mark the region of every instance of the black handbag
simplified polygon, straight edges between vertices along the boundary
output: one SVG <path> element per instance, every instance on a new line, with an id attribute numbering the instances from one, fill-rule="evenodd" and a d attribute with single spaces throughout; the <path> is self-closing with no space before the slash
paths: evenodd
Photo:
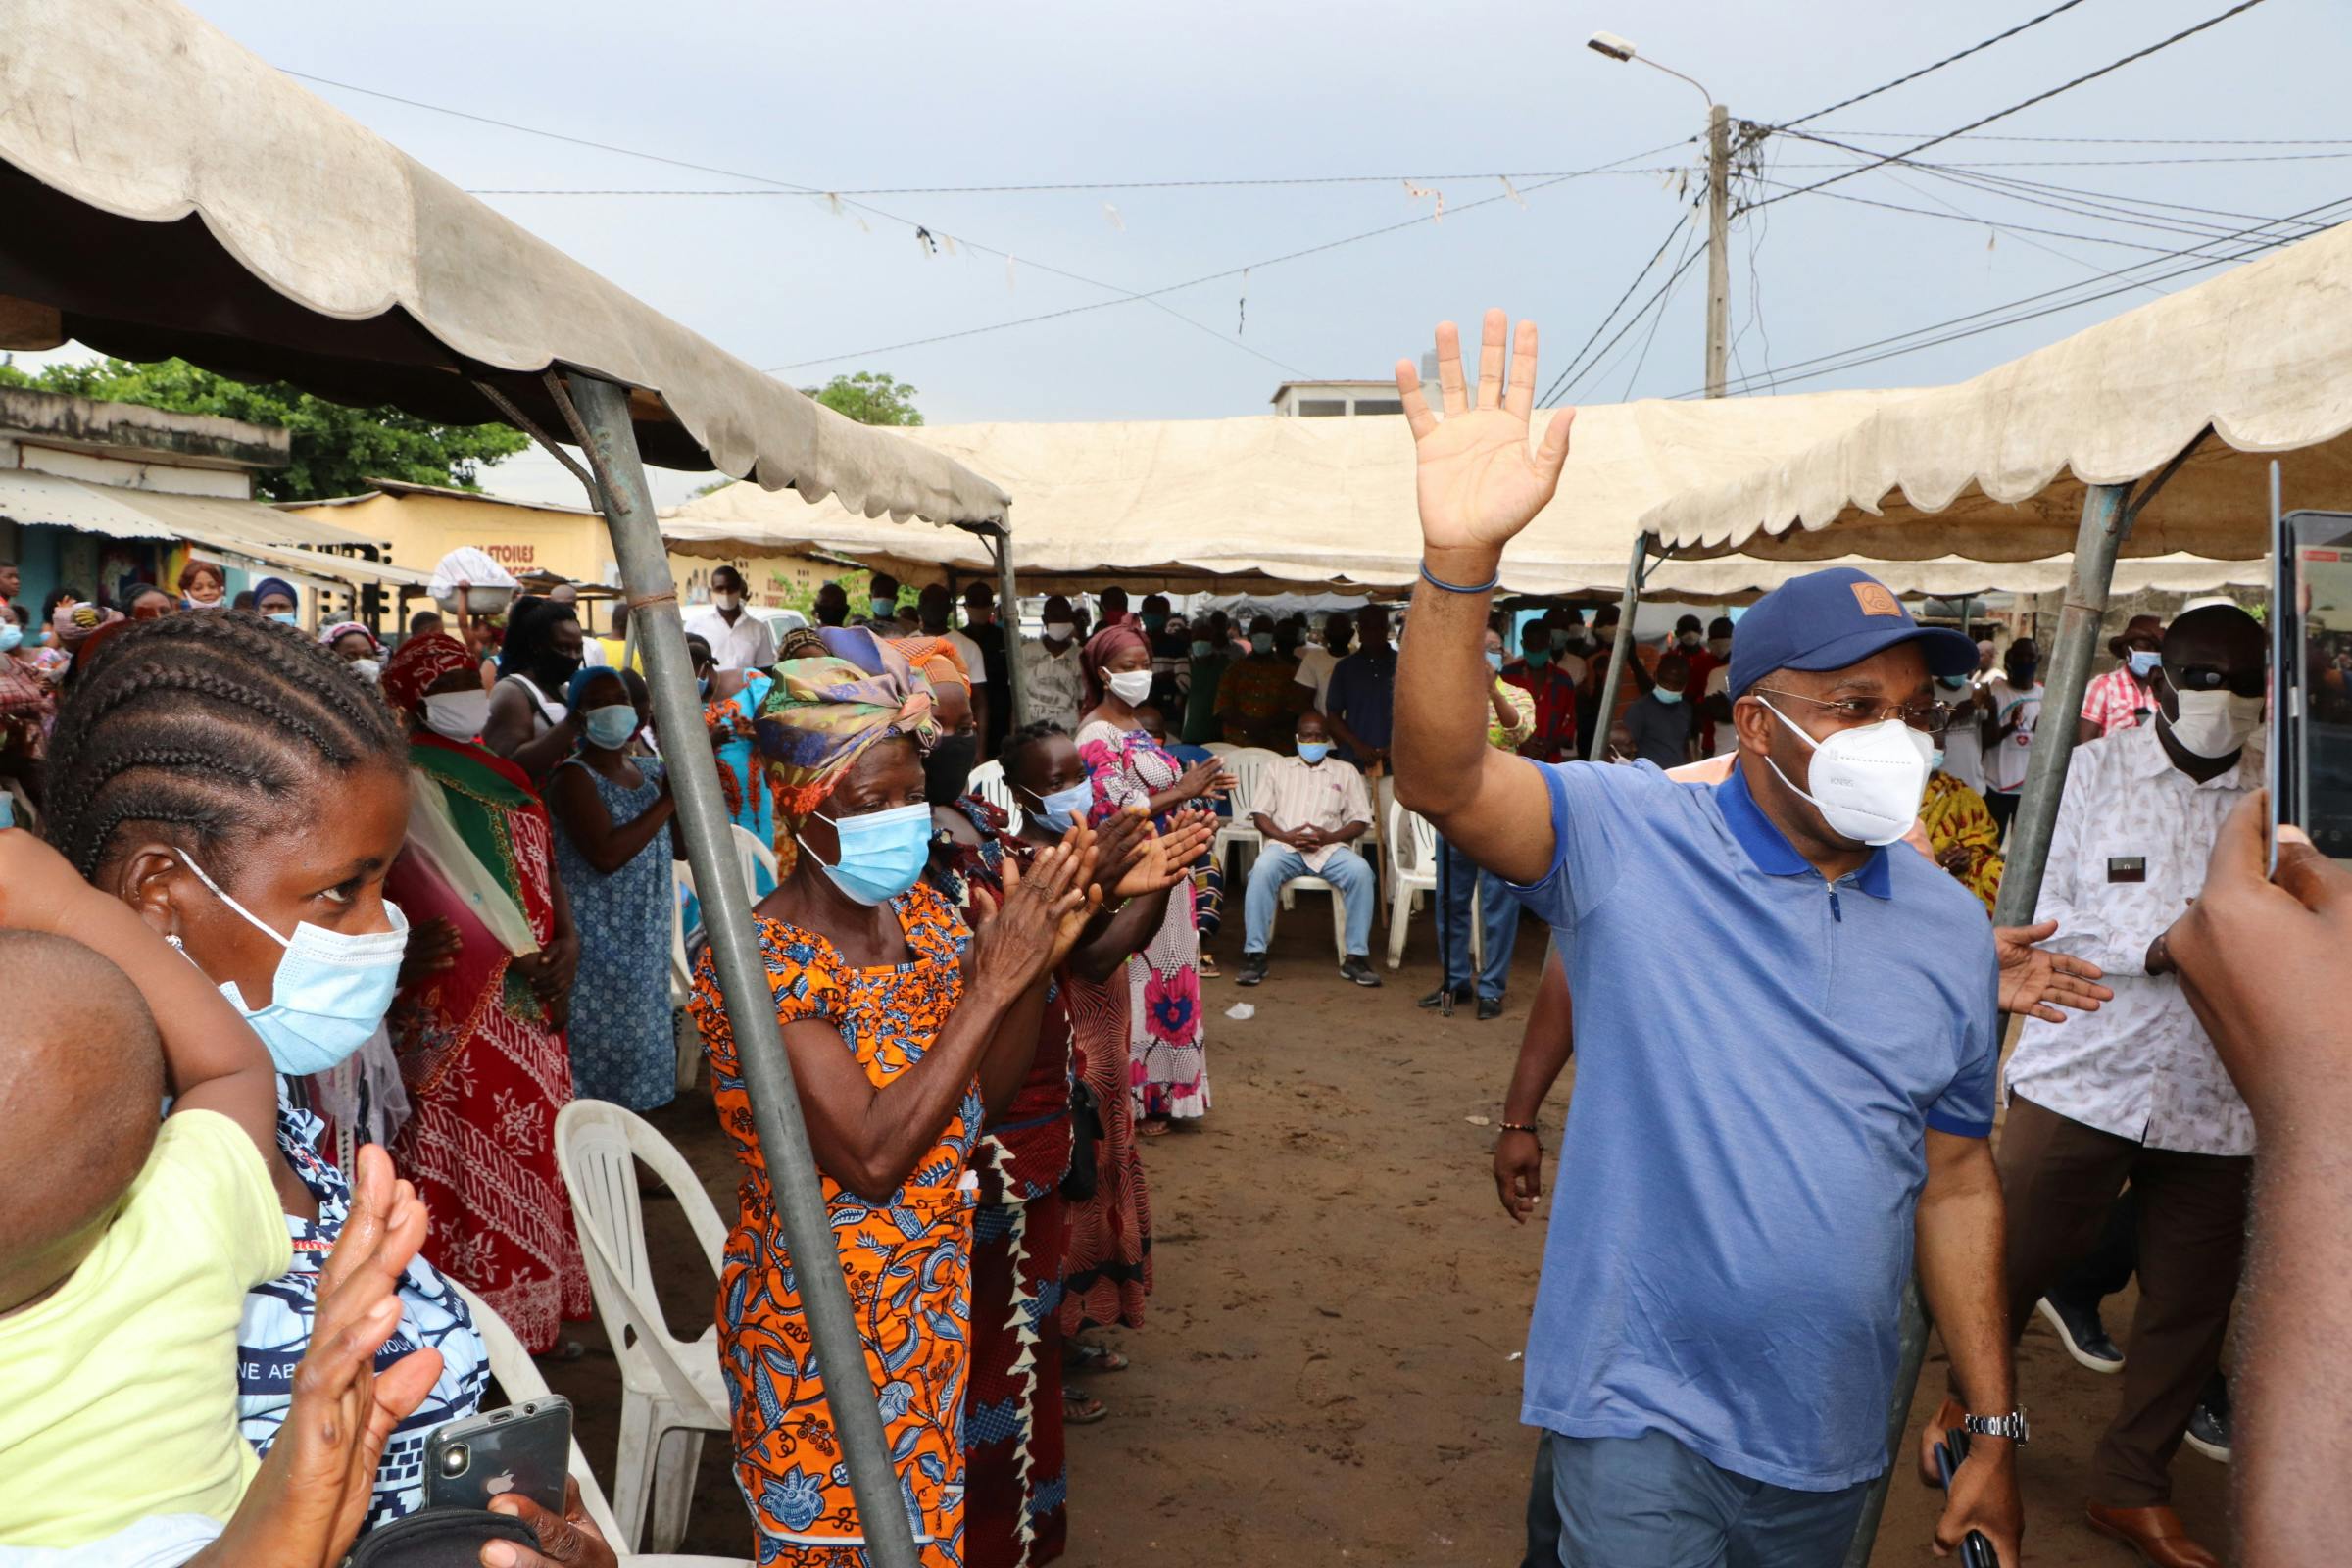
<path id="1" fill-rule="evenodd" d="M 385 1524 L 363 1536 L 345 1560 L 344 1568 L 478 1568 L 481 1545 L 495 1540 L 512 1541 L 537 1551 L 538 1538 L 526 1525 L 506 1515 L 485 1510 L 453 1506 L 436 1506 Z"/>
<path id="2" fill-rule="evenodd" d="M 1058 1191 L 1067 1200 L 1080 1201 L 1093 1198 L 1098 1190 L 1098 1147 L 1104 1135 L 1099 1102 L 1090 1086 L 1082 1081 L 1073 1084 L 1071 1100 L 1072 1153 L 1070 1166 L 1058 1185 Z"/>

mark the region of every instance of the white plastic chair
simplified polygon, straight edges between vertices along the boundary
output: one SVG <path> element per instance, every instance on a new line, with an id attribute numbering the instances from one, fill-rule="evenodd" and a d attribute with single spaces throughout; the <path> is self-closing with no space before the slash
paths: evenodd
<path id="1" fill-rule="evenodd" d="M 969 776 L 968 790 L 1007 814 L 1012 832 L 1019 830 L 1023 817 L 1009 783 L 1005 778 L 1002 760 L 993 759 L 977 765 Z"/>
<path id="2" fill-rule="evenodd" d="M 1347 949 L 1347 920 L 1344 895 L 1336 885 L 1321 877 L 1310 874 L 1303 874 L 1284 884 L 1279 902 L 1280 908 L 1291 908 L 1294 904 L 1294 894 L 1299 891 L 1330 893 L 1335 944 L 1340 960 L 1344 963 L 1348 956 Z"/>
<path id="3" fill-rule="evenodd" d="M 1227 757 L 1238 749 L 1234 744 L 1220 741 L 1202 743 L 1201 750 L 1221 759 Z"/>
<path id="4" fill-rule="evenodd" d="M 761 896 L 756 874 L 756 868 L 766 870 L 771 888 L 779 881 L 779 860 L 772 847 L 762 842 L 758 835 L 738 824 L 730 824 L 732 844 L 738 858 L 747 904 L 756 904 Z"/>
<path id="5" fill-rule="evenodd" d="M 672 937 L 669 979 L 672 1009 L 683 1009 L 693 991 L 693 977 L 685 942 L 686 932 L 684 914 L 686 903 L 697 894 L 691 864 L 686 859 L 673 860 Z M 677 1028 L 675 1081 L 680 1093 L 693 1089 L 703 1054 L 699 1030 L 688 1013 Z"/>
<path id="6" fill-rule="evenodd" d="M 466 1303 L 486 1348 L 491 1374 L 510 1404 L 541 1398 L 552 1393 L 532 1358 L 513 1329 L 470 1289 L 449 1280 Z M 570 1446 L 568 1471 L 579 1487 L 582 1504 L 597 1529 L 614 1548 L 624 1568 L 750 1568 L 746 1560 L 706 1556 L 659 1555 L 655 1556 L 629 1555 L 620 1544 L 619 1528 L 605 1494 L 575 1438 Z"/>
<path id="7" fill-rule="evenodd" d="M 1388 813 L 1389 899 L 1388 967 L 1399 968 L 1405 945 L 1409 918 L 1423 892 L 1436 895 L 1437 837 L 1433 825 L 1425 818 L 1400 807 L 1392 797 Z"/>
<path id="8" fill-rule="evenodd" d="M 668 1187 L 693 1230 L 714 1276 L 719 1268 L 727 1230 L 686 1159 L 652 1126 L 620 1106 L 597 1101 L 574 1101 L 556 1119 L 556 1154 L 569 1196 L 598 1309 L 622 1374 L 622 1418 L 613 1494 L 623 1548 L 634 1549 L 652 1512 L 650 1539 L 656 1549 L 671 1548 L 683 1538 L 704 1431 L 729 1431 L 729 1406 L 720 1368 L 715 1323 L 691 1343 L 673 1339 L 656 1301 L 635 1166 L 641 1160 Z"/>
<path id="9" fill-rule="evenodd" d="M 1230 820 L 1219 829 L 1211 849 L 1218 864 L 1225 864 L 1228 846 L 1238 846 L 1249 853 L 1237 861 L 1233 878 L 1244 881 L 1255 857 L 1263 848 L 1263 837 L 1250 821 L 1251 813 L 1259 808 L 1261 783 L 1266 767 L 1278 759 L 1278 754 L 1264 748 L 1239 747 L 1230 750 L 1220 759 L 1237 781 L 1229 795 Z"/>

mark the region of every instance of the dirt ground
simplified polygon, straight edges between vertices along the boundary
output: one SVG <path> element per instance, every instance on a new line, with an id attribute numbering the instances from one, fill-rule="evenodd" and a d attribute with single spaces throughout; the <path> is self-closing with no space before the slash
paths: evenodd
<path id="1" fill-rule="evenodd" d="M 1339 977 L 1322 912 L 1308 895 L 1276 932 L 1272 977 L 1252 992 L 1204 981 L 1214 1110 L 1198 1129 L 1146 1145 L 1158 1272 L 1146 1329 L 1116 1338 L 1134 1367 L 1090 1385 L 1112 1412 L 1102 1424 L 1070 1431 L 1070 1565 L 1227 1568 L 1236 1563 L 1517 1564 L 1535 1437 L 1516 1421 L 1522 1348 L 1544 1236 L 1504 1218 L 1490 1176 L 1492 1126 L 1519 1041 L 1544 946 L 1532 925 L 1523 933 L 1504 1017 L 1482 1025 L 1465 1009 L 1447 1021 L 1413 1005 L 1438 980 L 1427 916 L 1416 922 L 1405 964 L 1378 991 L 1359 991 Z M 2038 1321 L 2022 1346 L 2019 1376 L 2035 1433 L 2025 1462 L 2029 1560 L 2040 1568 L 2134 1562 L 2080 1522 L 2089 1460 L 2117 1384 L 2078 1368 Z M 617 1437 L 618 1377 L 597 1324 L 579 1332 L 588 1353 L 573 1364 L 543 1363 L 555 1388 L 576 1401 L 584 1449 L 609 1483 Z M 665 1312 L 683 1332 L 710 1321 L 713 1287 L 671 1201 L 647 1205 Z M 686 1550 L 725 1554 L 750 1550 L 720 1436 L 706 1444 Z M 704 1094 L 694 1093 L 652 1118 L 687 1154 L 730 1224 L 736 1174 Z M 1936 1500 L 1907 1468 L 1897 1473 L 1873 1565 L 1928 1564 Z M 2227 1469 L 2184 1448 L 2175 1464 L 2176 1503 L 2190 1529 L 2219 1550 L 2226 1535 Z M 1542 1116 L 1550 1150 L 1565 1107 L 1565 1086 Z M 2110 1329 L 2122 1338 L 2130 1299 L 2110 1303 Z M 1941 1388 L 1941 1356 L 1934 1352 L 1922 1388 Z M 1240 944 L 1232 933 L 1219 944 L 1230 974 Z M 1257 1009 L 1246 1022 L 1224 1016 L 1237 1001 Z"/>

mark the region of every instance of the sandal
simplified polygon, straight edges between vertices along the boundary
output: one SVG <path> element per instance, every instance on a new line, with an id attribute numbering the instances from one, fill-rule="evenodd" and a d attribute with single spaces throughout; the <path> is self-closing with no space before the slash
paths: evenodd
<path id="1" fill-rule="evenodd" d="M 1172 1119 L 1164 1117 L 1148 1117 L 1139 1122 L 1136 1129 L 1138 1138 L 1154 1139 L 1166 1136 L 1173 1130 Z"/>
<path id="2" fill-rule="evenodd" d="M 1065 1391 L 1062 1397 L 1064 1426 L 1080 1426 L 1096 1424 L 1105 1419 L 1108 1413 L 1107 1407 L 1100 1400 L 1073 1391 Z"/>
<path id="3" fill-rule="evenodd" d="M 1129 1358 L 1109 1348 L 1083 1341 L 1064 1341 L 1063 1361 L 1065 1371 L 1108 1374 L 1126 1370 L 1131 1364 Z"/>
<path id="4" fill-rule="evenodd" d="M 1198 955 L 1198 973 L 1200 978 L 1211 979 L 1222 978 L 1222 973 L 1213 955 L 1204 950 Z"/>

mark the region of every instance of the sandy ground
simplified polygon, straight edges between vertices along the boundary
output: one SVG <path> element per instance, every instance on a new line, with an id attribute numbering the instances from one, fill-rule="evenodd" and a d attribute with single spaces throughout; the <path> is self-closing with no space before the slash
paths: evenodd
<path id="1" fill-rule="evenodd" d="M 1465 1010 L 1446 1021 L 1412 1005 L 1437 980 L 1428 920 L 1417 921 L 1405 965 L 1369 993 L 1340 979 L 1318 899 L 1307 895 L 1276 933 L 1272 978 L 1253 992 L 1206 981 L 1214 1112 L 1197 1129 L 1145 1147 L 1156 1223 L 1156 1292 L 1145 1330 L 1118 1337 L 1134 1367 L 1091 1384 L 1112 1411 L 1103 1423 L 1070 1432 L 1070 1564 L 1223 1568 L 1235 1563 L 1517 1564 L 1534 1436 L 1516 1422 L 1522 1348 L 1544 1237 L 1503 1217 L 1490 1177 L 1491 1126 L 1516 1050 L 1544 946 L 1533 926 L 1523 935 L 1505 1016 L 1481 1025 Z M 2021 1383 L 2036 1434 L 2025 1463 L 2030 1562 L 2126 1566 L 2136 1559 L 2080 1523 L 2088 1461 L 2118 1386 L 2077 1367 L 2037 1321 L 2021 1348 Z M 583 1326 L 584 1358 L 545 1369 L 580 1408 L 584 1449 L 609 1482 L 616 1443 L 618 1377 L 597 1325 Z M 647 1208 L 666 1313 L 683 1330 L 709 1321 L 713 1287 L 671 1201 Z M 750 1550 L 719 1438 L 706 1445 L 686 1550 L 732 1554 Z M 688 1155 L 731 1224 L 735 1169 L 700 1092 L 653 1117 Z M 1898 1471 L 1873 1565 L 1928 1564 L 1936 1496 Z M 2227 1469 L 2183 1448 L 2175 1465 L 2177 1505 L 2191 1529 L 2218 1550 L 2226 1534 Z M 1542 1118 L 1555 1136 L 1566 1101 L 1563 1088 Z M 2110 1329 L 2122 1337 L 2130 1300 L 2110 1303 Z M 1257 1008 L 1246 1022 L 1223 1016 L 1239 1001 Z M 1941 1389 L 1939 1354 L 1922 1387 Z M 1239 934 L 1220 943 L 1231 971 Z"/>

